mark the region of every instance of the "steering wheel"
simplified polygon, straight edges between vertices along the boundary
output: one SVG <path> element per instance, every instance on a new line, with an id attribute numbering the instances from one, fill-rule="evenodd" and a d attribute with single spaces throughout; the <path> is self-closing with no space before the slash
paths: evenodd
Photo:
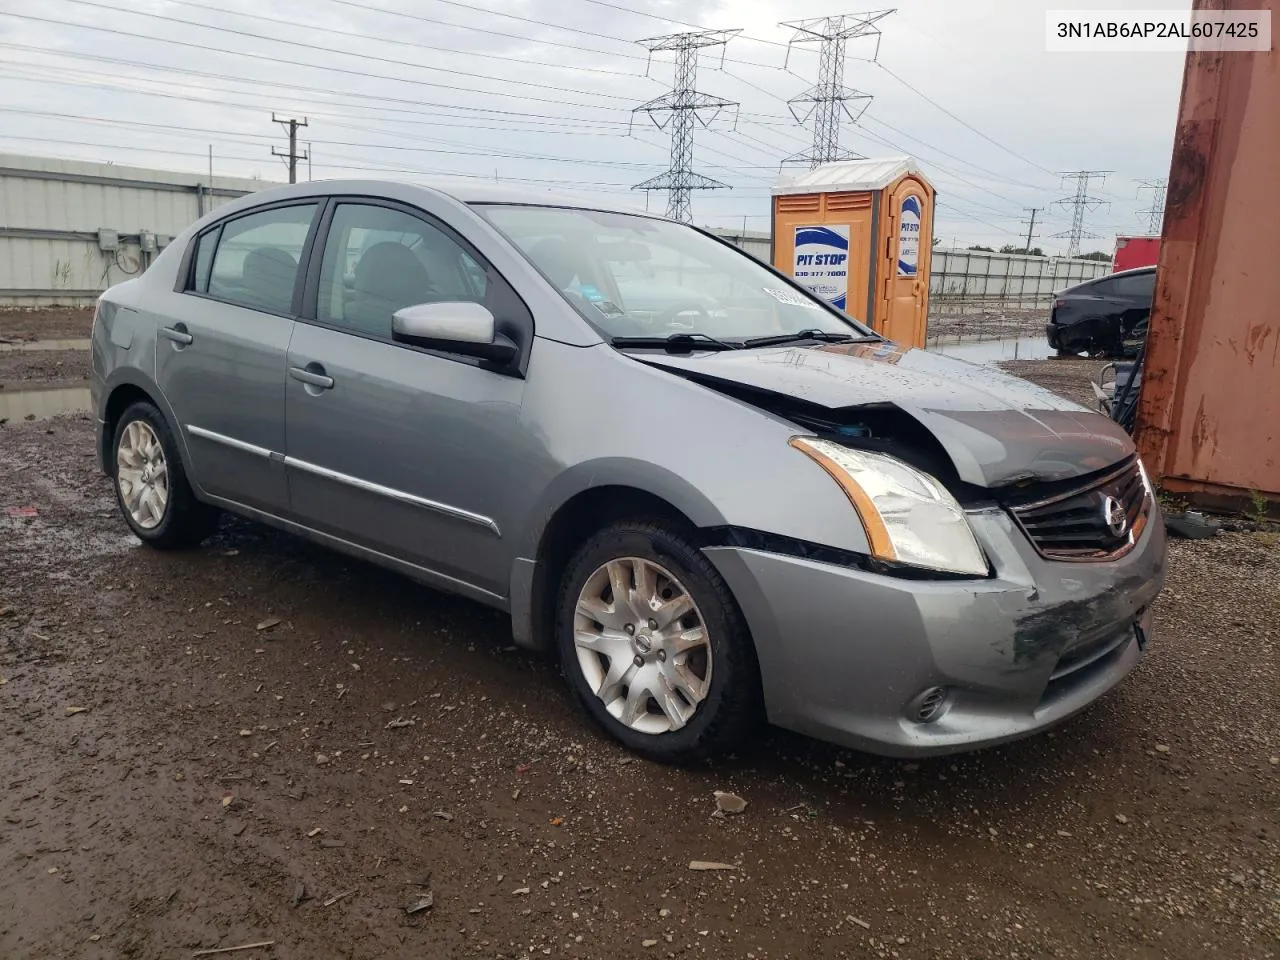
<path id="1" fill-rule="evenodd" d="M 695 301 L 682 304 L 678 304 L 663 311 L 655 317 L 655 325 L 677 330 L 691 330 L 697 327 L 698 323 L 679 323 L 676 318 L 684 314 L 694 313 L 701 321 L 710 321 L 710 316 L 705 307 Z"/>

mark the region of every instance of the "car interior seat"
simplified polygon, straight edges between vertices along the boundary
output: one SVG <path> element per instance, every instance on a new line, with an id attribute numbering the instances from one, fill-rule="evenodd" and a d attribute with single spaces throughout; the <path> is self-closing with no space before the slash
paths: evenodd
<path id="1" fill-rule="evenodd" d="M 392 316 L 397 310 L 419 303 L 430 302 L 436 294 L 427 269 L 413 252 L 403 245 L 393 241 L 383 241 L 370 246 L 362 255 L 357 263 L 344 311 L 345 325 L 360 331 L 383 336 L 391 336 Z"/>

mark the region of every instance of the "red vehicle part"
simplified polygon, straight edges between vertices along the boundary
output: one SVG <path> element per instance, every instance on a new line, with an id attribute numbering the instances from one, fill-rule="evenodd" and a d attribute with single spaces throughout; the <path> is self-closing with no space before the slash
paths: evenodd
<path id="1" fill-rule="evenodd" d="M 1159 258 L 1160 238 L 1144 236 L 1117 236 L 1115 253 L 1113 260 L 1113 272 L 1157 264 Z"/>

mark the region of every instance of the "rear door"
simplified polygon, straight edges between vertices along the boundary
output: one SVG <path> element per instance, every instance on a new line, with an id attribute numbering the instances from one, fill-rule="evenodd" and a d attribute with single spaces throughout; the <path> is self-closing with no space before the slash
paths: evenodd
<path id="1" fill-rule="evenodd" d="M 283 464 L 285 359 L 301 297 L 301 263 L 318 218 L 320 201 L 307 200 L 251 210 L 212 227 L 196 238 L 172 313 L 161 319 L 157 348 L 157 381 L 178 420 L 187 444 L 191 479 L 207 494 L 275 514 L 287 511 L 288 493 Z"/>
<path id="2" fill-rule="evenodd" d="M 355 198 L 334 203 L 312 261 L 307 315 L 297 326 L 287 358 L 286 437 L 292 516 L 305 525 L 432 573 L 452 587 L 474 586 L 491 595 L 506 596 L 510 560 L 500 536 L 510 513 L 513 462 L 528 442 L 518 421 L 524 381 L 468 360 L 392 341 L 392 314 L 400 308 L 426 302 L 465 301 L 483 303 L 520 343 L 532 338 L 532 317 L 507 283 L 449 227 L 409 207 Z"/>

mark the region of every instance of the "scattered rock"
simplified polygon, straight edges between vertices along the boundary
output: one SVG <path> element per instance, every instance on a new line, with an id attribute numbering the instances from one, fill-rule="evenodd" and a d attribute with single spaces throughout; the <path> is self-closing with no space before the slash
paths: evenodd
<path id="1" fill-rule="evenodd" d="M 326 755 L 321 753 L 317 753 L 314 758 L 316 766 L 327 766 L 330 762 L 330 758 Z"/>
<path id="2" fill-rule="evenodd" d="M 694 860 L 689 863 L 689 869 L 697 871 L 728 871 L 737 870 L 736 866 L 730 864 L 718 862 Z"/>
<path id="3" fill-rule="evenodd" d="M 664 918 L 670 917 L 671 913 L 670 909 L 666 908 L 661 908 L 659 911 L 659 917 Z"/>
<path id="4" fill-rule="evenodd" d="M 249 729 L 241 729 L 239 732 L 239 736 L 243 737 L 247 737 L 252 736 L 253 731 Z"/>
<path id="5" fill-rule="evenodd" d="M 1126 815 L 1122 813 L 1118 813 L 1114 816 L 1117 822 L 1123 825 L 1128 823 L 1129 821 Z"/>
<path id="6" fill-rule="evenodd" d="M 91 708 L 78 706 L 70 706 L 66 708 L 66 715 L 70 716 L 80 714 L 88 711 Z"/>
<path id="7" fill-rule="evenodd" d="M 452 821 L 454 818 L 452 814 L 442 810 L 435 810 L 432 815 L 437 818 L 446 821 Z"/>
<path id="8" fill-rule="evenodd" d="M 426 895 L 409 904 L 405 909 L 406 914 L 411 916 L 431 908 L 434 902 L 434 898 L 432 893 L 427 893 Z"/>
<path id="9" fill-rule="evenodd" d="M 416 725 L 414 720 L 407 720 L 400 718 L 396 718 L 387 723 L 386 728 L 389 729 L 396 729 L 408 727 Z"/>
<path id="10" fill-rule="evenodd" d="M 522 896 L 527 895 L 531 892 L 529 887 L 521 887 L 513 890 L 512 895 L 518 896 Z"/>
<path id="11" fill-rule="evenodd" d="M 277 617 L 270 617 L 258 623 L 256 627 L 257 631 L 268 631 L 281 623 L 281 619 Z"/>
<path id="12" fill-rule="evenodd" d="M 299 905 L 306 900 L 310 898 L 306 886 L 302 881 L 296 884 L 291 902 L 294 907 Z"/>
<path id="13" fill-rule="evenodd" d="M 868 922 L 859 918 L 850 915 L 846 917 L 847 921 L 864 929 L 870 929 L 872 925 Z"/>
<path id="14" fill-rule="evenodd" d="M 1171 749 L 1168 745 L 1164 744 L 1157 744 L 1155 748 L 1157 752 L 1165 754 L 1169 753 Z"/>
<path id="15" fill-rule="evenodd" d="M 1056 830 L 1057 836 L 1064 838 L 1068 838 L 1072 837 L 1071 832 L 1064 830 Z"/>
<path id="16" fill-rule="evenodd" d="M 642 947 L 647 948 L 651 948 L 658 945 L 659 941 L 655 939 L 647 939 L 642 941 Z"/>
<path id="17" fill-rule="evenodd" d="M 322 832 L 322 828 L 317 827 L 310 830 L 307 834 L 307 838 L 313 838 L 318 835 Z"/>
<path id="18" fill-rule="evenodd" d="M 747 801 L 736 794 L 717 790 L 713 793 L 717 809 L 713 815 L 721 817 L 740 814 L 746 809 Z"/>

